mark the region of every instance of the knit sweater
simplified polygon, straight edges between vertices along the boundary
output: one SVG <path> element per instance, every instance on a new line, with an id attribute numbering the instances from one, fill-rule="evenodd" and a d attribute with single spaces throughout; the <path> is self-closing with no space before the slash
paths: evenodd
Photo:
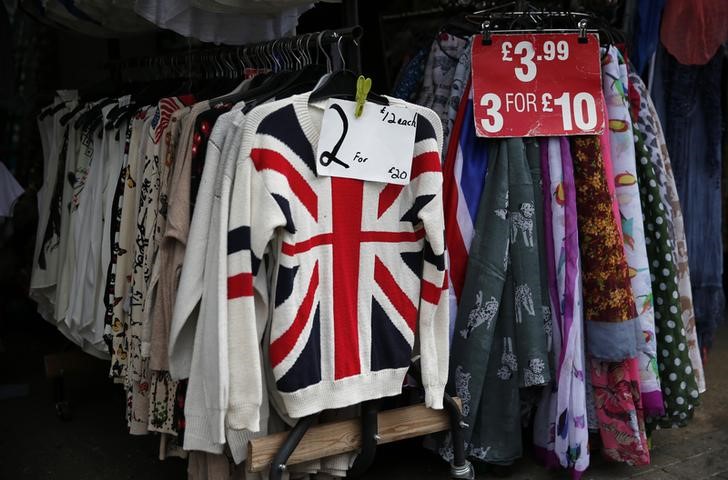
<path id="1" fill-rule="evenodd" d="M 235 128 L 231 135 L 231 142 L 226 142 L 223 162 L 216 189 L 219 194 L 215 199 L 212 222 L 216 224 L 217 250 L 217 262 L 212 262 L 216 267 L 215 271 L 218 281 L 216 286 L 217 302 L 210 302 L 210 309 L 216 311 L 219 320 L 218 331 L 221 352 L 220 363 L 228 373 L 228 394 L 225 419 L 225 436 L 235 463 L 241 463 L 246 459 L 248 451 L 248 442 L 251 438 L 268 434 L 270 410 L 268 402 L 264 400 L 268 398 L 268 391 L 264 381 L 261 396 L 263 400 L 258 413 L 261 429 L 254 433 L 246 429 L 235 429 L 229 423 L 229 406 L 245 404 L 247 394 L 245 376 L 248 372 L 245 367 L 249 352 L 242 349 L 248 342 L 240 342 L 241 334 L 239 322 L 228 322 L 227 293 L 227 236 L 233 182 L 238 158 L 250 150 L 250 140 L 244 138 L 246 116 L 242 112 L 233 122 Z M 259 346 L 265 324 L 266 317 L 264 312 L 257 323 L 259 331 L 257 344 Z M 263 366 L 262 351 L 259 351 L 259 366 Z"/>
<path id="2" fill-rule="evenodd" d="M 217 271 L 220 215 L 218 194 L 228 146 L 233 143 L 231 136 L 235 129 L 234 120 L 244 105 L 238 105 L 234 111 L 221 115 L 215 124 L 209 139 L 203 171 L 187 242 L 189 246 L 186 250 L 172 321 L 169 349 L 170 371 L 174 378 L 189 378 L 185 408 L 186 426 L 184 444 L 185 449 L 201 450 L 213 453 L 221 453 L 225 442 L 224 427 L 224 416 L 227 405 L 228 374 L 227 362 L 220 362 L 221 357 L 227 359 L 227 341 L 221 342 L 218 332 L 222 318 L 217 313 Z"/>
<path id="3" fill-rule="evenodd" d="M 400 393 L 417 332 L 427 407 L 441 408 L 448 367 L 448 312 L 439 139 L 440 121 L 433 112 L 405 104 L 421 113 L 418 118 L 410 184 L 403 186 L 316 175 L 315 156 L 323 110 L 309 104 L 305 93 L 252 110 L 246 123 L 244 136 L 252 139 L 251 148 L 241 150 L 232 191 L 228 237 L 228 320 L 250 334 L 239 336 L 247 362 L 229 368 L 245 369 L 245 398 L 229 406 L 228 423 L 235 428 L 259 429 L 258 411 L 263 400 L 256 329 L 257 318 L 270 310 L 268 357 L 278 389 L 289 415 L 294 418 Z M 270 267 L 271 287 L 258 280 L 265 269 Z M 261 260 L 267 249 L 272 255 L 268 266 Z"/>

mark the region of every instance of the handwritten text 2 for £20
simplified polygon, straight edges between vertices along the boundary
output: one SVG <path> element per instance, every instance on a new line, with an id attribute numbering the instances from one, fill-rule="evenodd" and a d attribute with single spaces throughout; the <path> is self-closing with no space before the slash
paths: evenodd
<path id="1" fill-rule="evenodd" d="M 336 99 L 331 99 L 328 104 L 324 114 L 316 157 L 317 161 L 316 166 L 318 175 L 358 179 L 384 183 L 403 184 L 409 183 L 410 173 L 417 121 L 417 112 L 400 105 L 384 106 L 366 102 L 362 115 L 357 118 L 354 114 L 355 102 Z"/>

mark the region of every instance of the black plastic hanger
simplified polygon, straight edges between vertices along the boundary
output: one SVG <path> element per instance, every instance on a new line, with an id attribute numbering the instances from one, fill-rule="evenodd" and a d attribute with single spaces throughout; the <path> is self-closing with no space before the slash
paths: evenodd
<path id="1" fill-rule="evenodd" d="M 75 115 L 86 107 L 85 103 L 83 102 L 79 99 L 79 104 L 72 110 L 61 117 L 60 122 L 62 126 L 66 126 L 66 125 Z"/>
<path id="2" fill-rule="evenodd" d="M 356 89 L 358 77 L 355 73 L 349 70 L 343 70 L 332 73 L 321 86 L 312 92 L 309 97 L 309 103 L 316 103 L 331 98 L 336 98 L 354 101 L 356 96 Z M 382 105 L 389 105 L 389 101 L 386 97 L 370 91 L 366 101 Z"/>
<path id="3" fill-rule="evenodd" d="M 113 123 L 125 110 L 127 106 L 122 106 L 119 102 L 113 106 L 111 110 L 107 113 L 105 129 L 109 129 Z"/>
<path id="4" fill-rule="evenodd" d="M 68 102 L 64 101 L 62 101 L 57 104 L 48 107 L 41 112 L 38 119 L 42 120 L 49 115 L 53 115 L 65 107 Z"/>
<path id="5" fill-rule="evenodd" d="M 118 101 L 114 98 L 107 98 L 102 100 L 87 111 L 81 114 L 74 124 L 75 129 L 83 128 L 85 129 L 90 127 L 93 123 L 97 121 L 101 115 L 102 109 L 103 108 Z"/>
<path id="6" fill-rule="evenodd" d="M 312 90 L 326 72 L 322 66 L 318 65 L 309 65 L 297 71 L 290 72 L 279 82 L 277 86 L 266 88 L 265 84 L 260 88 L 261 92 L 252 101 L 251 106 L 259 105 L 271 99 L 285 98 L 290 96 L 307 92 Z"/>
<path id="7" fill-rule="evenodd" d="M 336 98 L 355 101 L 358 76 L 352 70 L 347 70 L 341 46 L 341 41 L 343 37 L 338 38 L 337 45 L 343 68 L 329 75 L 309 96 L 308 104 L 319 102 L 331 98 Z M 367 97 L 367 101 L 382 105 L 390 105 L 387 98 L 374 92 L 370 91 Z M 327 62 L 331 63 L 328 55 L 324 52 L 327 58 Z"/>
<path id="8" fill-rule="evenodd" d="M 125 121 L 130 121 L 131 119 L 141 107 L 133 102 L 127 106 L 125 111 L 115 119 L 114 123 L 112 128 L 117 128 Z"/>
<path id="9" fill-rule="evenodd" d="M 132 98 L 127 105 L 123 106 L 115 105 L 107 115 L 107 121 L 105 127 L 108 130 L 118 128 L 121 123 L 132 116 L 137 109 L 137 102 Z"/>
<path id="10" fill-rule="evenodd" d="M 251 80 L 250 89 L 256 88 L 262 85 L 264 81 L 265 81 L 270 78 L 273 74 L 272 72 L 266 72 L 255 75 Z"/>
<path id="11" fill-rule="evenodd" d="M 261 104 L 270 99 L 275 97 L 274 93 L 279 89 L 286 85 L 288 81 L 294 73 L 292 72 L 279 72 L 272 75 L 262 83 L 263 84 L 256 88 L 250 89 L 242 95 L 237 101 L 245 101 L 246 105 L 244 111 L 247 112 L 256 106 Z"/>

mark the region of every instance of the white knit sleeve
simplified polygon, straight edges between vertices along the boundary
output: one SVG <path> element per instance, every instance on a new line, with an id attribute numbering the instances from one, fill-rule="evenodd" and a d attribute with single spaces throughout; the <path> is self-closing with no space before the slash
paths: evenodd
<path id="1" fill-rule="evenodd" d="M 439 169 L 422 175 L 418 189 L 418 195 L 431 195 L 432 199 L 418 212 L 425 231 L 425 239 L 418 328 L 421 362 L 422 380 L 424 385 L 426 405 L 431 408 L 442 409 L 445 386 L 447 382 L 449 361 L 449 291 L 447 282 L 442 181 L 442 173 Z M 439 164 L 440 151 L 437 130 L 433 119 L 431 123 L 433 128 L 424 130 L 430 132 L 415 144 L 415 155 L 437 155 Z M 428 122 L 427 116 L 421 114 L 418 122 Z"/>
<path id="2" fill-rule="evenodd" d="M 263 376 L 260 358 L 260 346 L 266 319 L 260 316 L 267 316 L 267 282 L 260 280 L 265 279 L 263 255 L 276 229 L 286 224 L 286 220 L 277 203 L 266 187 L 263 176 L 255 167 L 249 154 L 250 148 L 243 147 L 236 168 L 230 204 L 227 245 L 227 280 L 228 334 L 230 381 L 230 393 L 226 424 L 235 429 L 247 429 L 254 432 L 260 429 L 260 408 L 263 401 Z M 254 135 L 246 124 L 245 135 Z"/>

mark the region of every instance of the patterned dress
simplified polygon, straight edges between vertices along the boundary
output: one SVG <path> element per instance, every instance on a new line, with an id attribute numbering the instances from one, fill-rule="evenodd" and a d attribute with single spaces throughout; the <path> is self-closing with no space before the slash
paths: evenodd
<path id="1" fill-rule="evenodd" d="M 147 107 L 139 110 L 130 121 L 125 148 L 126 164 L 120 173 L 119 181 L 123 183 L 123 189 L 115 195 L 114 204 L 118 209 L 114 216 L 118 219 L 118 227 L 113 246 L 106 291 L 107 299 L 104 336 L 111 354 L 111 363 L 110 376 L 121 383 L 127 374 L 128 343 L 126 334 L 128 329 L 129 282 L 132 263 L 134 232 L 136 224 L 136 207 L 140 169 L 142 162 L 139 150 L 147 118 Z"/>
<path id="2" fill-rule="evenodd" d="M 162 269 L 167 262 L 162 256 L 161 245 L 166 240 L 164 235 L 167 226 L 171 191 L 177 180 L 173 176 L 177 164 L 189 149 L 192 141 L 192 131 L 197 111 L 208 108 L 207 102 L 201 102 L 194 105 L 177 109 L 170 117 L 169 125 L 164 129 L 160 152 L 161 164 L 159 198 L 152 253 L 153 263 L 152 274 L 147 289 L 147 302 L 144 308 L 146 316 L 145 323 L 144 345 L 148 345 L 144 350 L 145 359 L 149 359 L 149 366 L 151 373 L 148 430 L 174 435 L 177 433 L 174 411 L 177 403 L 178 381 L 172 379 L 166 368 L 167 355 L 155 338 L 160 322 L 160 304 L 165 295 L 161 295 Z M 163 356 L 164 365 L 160 361 Z"/>
<path id="3" fill-rule="evenodd" d="M 165 135 L 173 113 L 185 106 L 185 100 L 175 97 L 169 97 L 159 101 L 147 131 L 140 179 L 133 261 L 131 276 L 131 286 L 128 337 L 128 375 L 126 381 L 130 424 L 132 433 L 146 434 L 150 426 L 156 430 L 172 431 L 173 420 L 170 415 L 157 415 L 161 411 L 173 411 L 175 386 L 170 399 L 166 394 L 165 408 L 159 403 L 160 392 L 168 392 L 171 388 L 158 388 L 159 378 L 153 376 L 149 364 L 149 340 L 151 331 L 148 293 L 152 277 L 152 270 L 157 243 L 160 197 L 163 162 L 168 141 Z M 152 392 L 151 384 L 154 379 L 155 387 Z"/>

